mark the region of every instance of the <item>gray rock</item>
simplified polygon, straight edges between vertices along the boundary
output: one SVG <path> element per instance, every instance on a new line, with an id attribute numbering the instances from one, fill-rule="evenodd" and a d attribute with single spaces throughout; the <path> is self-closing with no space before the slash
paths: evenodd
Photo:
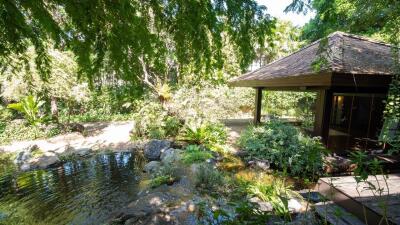
<path id="1" fill-rule="evenodd" d="M 49 167 L 60 162 L 60 159 L 55 155 L 46 155 L 48 156 L 43 156 L 39 158 L 35 159 L 31 162 L 30 161 L 31 167 L 35 168 L 44 169 Z"/>
<path id="2" fill-rule="evenodd" d="M 31 167 L 29 163 L 25 163 L 21 165 L 20 168 L 21 171 L 29 171 Z"/>
<path id="3" fill-rule="evenodd" d="M 92 151 L 92 149 L 90 148 L 79 148 L 81 149 L 76 149 L 75 151 L 77 155 L 81 156 L 81 157 L 89 155 Z"/>
<path id="4" fill-rule="evenodd" d="M 196 225 L 199 224 L 197 220 L 196 212 L 197 208 L 194 202 L 192 201 L 188 201 L 186 202 L 182 202 L 180 206 L 170 211 L 169 215 L 170 215 L 172 220 L 178 222 L 178 224 L 192 225 Z"/>
<path id="5" fill-rule="evenodd" d="M 290 212 L 294 212 L 296 213 L 300 212 L 302 208 L 302 204 L 296 199 L 292 198 L 294 199 L 290 199 L 288 202 L 288 207 Z"/>
<path id="6" fill-rule="evenodd" d="M 31 145 L 23 149 L 19 152 L 18 152 L 16 157 L 14 161 L 15 164 L 23 164 L 28 161 L 32 158 L 32 152 L 33 152 L 39 149 L 37 145 L 35 144 L 33 145 Z"/>
<path id="7" fill-rule="evenodd" d="M 160 157 L 162 162 L 166 165 L 166 164 L 170 164 L 179 161 L 181 159 L 181 155 L 182 151 L 181 150 L 169 148 L 163 152 L 162 152 Z"/>
<path id="8" fill-rule="evenodd" d="M 171 148 L 170 148 L 166 149 L 167 150 L 161 152 L 160 156 L 160 160 L 162 160 L 166 157 L 172 154 L 174 154 L 175 149 Z"/>
<path id="9" fill-rule="evenodd" d="M 154 173 L 158 171 L 159 171 L 160 167 L 161 167 L 161 163 L 158 161 L 152 161 L 148 163 L 144 166 L 143 170 L 147 173 Z"/>
<path id="10" fill-rule="evenodd" d="M 18 152 L 14 161 L 15 164 L 22 164 L 26 162 L 32 158 L 32 156 L 30 152 L 28 151 L 22 151 Z"/>
<path id="11" fill-rule="evenodd" d="M 257 204 L 260 211 L 267 212 L 271 212 L 273 209 L 273 207 L 271 203 L 269 202 L 263 201 L 259 198 L 258 197 L 254 197 L 250 199 L 249 198 L 249 202 L 251 202 Z"/>
<path id="12" fill-rule="evenodd" d="M 156 193 L 151 193 L 142 197 L 128 205 L 128 208 L 132 209 L 132 214 L 137 217 L 141 217 L 146 216 L 153 213 L 157 213 L 161 211 L 163 207 L 165 207 L 169 203 L 177 200 L 176 196 L 163 192 L 154 192 Z"/>
<path id="13" fill-rule="evenodd" d="M 166 140 L 151 140 L 145 145 L 144 150 L 144 156 L 149 160 L 159 160 L 160 158 L 161 153 L 171 147 L 171 142 Z"/>

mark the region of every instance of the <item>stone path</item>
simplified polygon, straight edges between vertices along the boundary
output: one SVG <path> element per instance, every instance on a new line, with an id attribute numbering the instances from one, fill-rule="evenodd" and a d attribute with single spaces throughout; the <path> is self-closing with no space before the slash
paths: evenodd
<path id="1" fill-rule="evenodd" d="M 125 150 L 133 148 L 134 144 L 130 140 L 130 132 L 134 126 L 134 122 L 130 121 L 125 121 L 121 122 L 99 122 L 82 124 L 85 126 L 86 135 L 84 136 L 77 132 L 70 133 L 56 136 L 52 138 L 41 140 L 25 141 L 13 142 L 12 144 L 4 146 L 0 146 L 0 151 L 9 152 L 16 152 L 36 144 L 42 152 L 54 152 L 58 154 L 64 153 L 66 151 L 74 150 L 79 151 L 83 149 L 90 149 L 94 151 L 99 150 Z"/>

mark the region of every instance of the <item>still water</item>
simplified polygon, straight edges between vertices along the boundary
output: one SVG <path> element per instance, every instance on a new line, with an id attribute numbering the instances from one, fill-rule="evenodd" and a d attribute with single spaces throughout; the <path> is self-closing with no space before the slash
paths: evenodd
<path id="1" fill-rule="evenodd" d="M 21 173 L 11 169 L 0 170 L 0 224 L 99 224 L 105 224 L 114 211 L 125 206 L 134 200 L 138 191 L 141 172 L 140 166 L 141 158 L 131 153 L 110 153 L 108 154 L 96 155 L 86 159 L 70 160 L 57 167 L 45 170 L 39 170 Z"/>

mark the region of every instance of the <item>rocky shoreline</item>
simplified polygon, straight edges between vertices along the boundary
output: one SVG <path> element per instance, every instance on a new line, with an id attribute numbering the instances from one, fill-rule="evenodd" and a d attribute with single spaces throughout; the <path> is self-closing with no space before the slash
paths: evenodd
<path id="1" fill-rule="evenodd" d="M 141 182 L 145 183 L 136 200 L 127 205 L 115 210 L 108 222 L 110 224 L 155 225 L 162 225 L 167 224 L 176 225 L 180 224 L 184 225 L 209 224 L 218 219 L 214 215 L 216 211 L 223 210 L 225 218 L 235 218 L 238 214 L 229 202 L 226 193 L 215 193 L 211 198 L 211 194 L 200 190 L 195 177 L 206 168 L 217 171 L 217 165 L 225 159 L 217 153 L 210 159 L 200 163 L 186 164 L 182 162 L 182 157 L 185 151 L 183 147 L 167 140 L 151 140 L 145 143 L 134 143 L 129 141 L 130 148 L 120 149 L 110 149 L 114 151 L 132 152 L 143 155 L 146 161 L 143 170 L 144 178 Z M 38 169 L 44 169 L 55 166 L 74 157 L 89 157 L 94 154 L 101 153 L 104 149 L 94 149 L 86 147 L 77 148 L 65 147 L 63 151 L 49 150 L 43 151 L 38 145 L 34 144 L 14 152 L 16 156 L 14 162 L 20 170 L 24 171 Z M 292 224 L 296 224 L 300 221 L 304 221 L 305 216 L 300 212 L 304 212 L 305 204 L 303 200 L 298 198 L 290 198 L 288 202 L 288 208 L 294 216 Z M 261 213 L 270 213 L 274 211 L 273 205 L 269 202 L 256 197 L 247 197 L 241 201 L 250 203 Z M 266 161 L 249 161 L 245 167 L 257 171 L 268 171 L 270 164 Z M 175 176 L 168 182 L 152 185 L 151 181 L 163 176 L 163 171 L 172 169 Z M 281 218 L 277 217 L 273 221 L 281 221 Z"/>

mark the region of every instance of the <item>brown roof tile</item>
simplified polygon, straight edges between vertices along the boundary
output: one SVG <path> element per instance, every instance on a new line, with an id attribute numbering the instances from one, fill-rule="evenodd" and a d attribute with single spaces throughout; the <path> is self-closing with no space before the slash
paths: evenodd
<path id="1" fill-rule="evenodd" d="M 325 76 L 332 73 L 372 75 L 392 75 L 392 64 L 393 60 L 390 45 L 359 36 L 341 32 L 334 32 L 328 36 L 328 47 L 324 54 L 328 62 L 323 69 L 316 72 L 312 65 L 318 56 L 318 50 L 321 40 L 319 40 L 289 55 L 273 62 L 258 69 L 247 73 L 230 81 L 231 86 L 249 86 L 248 83 L 256 81 L 271 81 L 282 78 L 294 78 L 299 76 L 314 75 L 318 75 Z M 242 84 L 247 83 L 247 85 Z"/>

